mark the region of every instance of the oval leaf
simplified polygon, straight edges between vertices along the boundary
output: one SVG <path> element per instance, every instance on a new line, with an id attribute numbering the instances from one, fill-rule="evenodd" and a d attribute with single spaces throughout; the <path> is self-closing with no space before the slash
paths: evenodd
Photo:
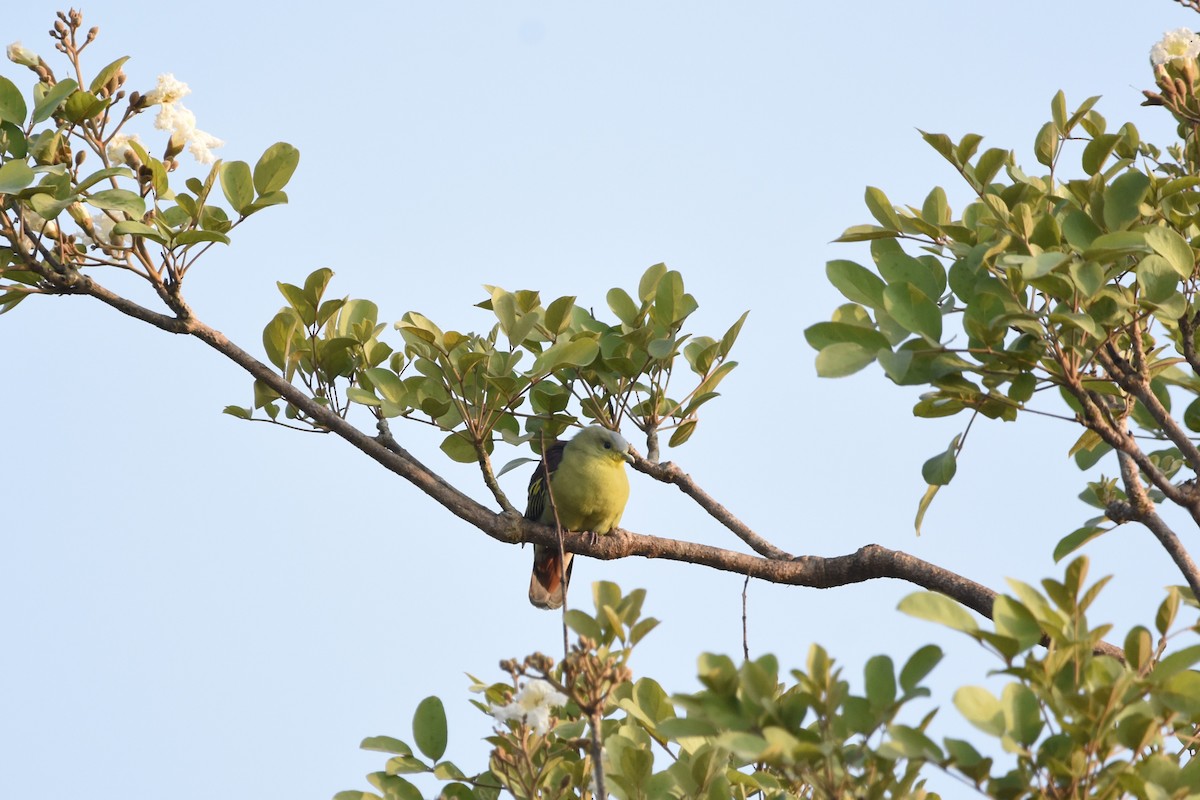
<path id="1" fill-rule="evenodd" d="M 420 751 L 430 759 L 437 761 L 444 755 L 448 738 L 446 715 L 442 701 L 437 696 L 430 696 L 421 701 L 414 714 L 413 723 L 414 740 Z"/>

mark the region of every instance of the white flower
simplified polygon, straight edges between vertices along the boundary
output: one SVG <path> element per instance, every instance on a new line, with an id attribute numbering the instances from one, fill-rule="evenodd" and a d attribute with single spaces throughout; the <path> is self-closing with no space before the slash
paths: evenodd
<path id="1" fill-rule="evenodd" d="M 190 133 L 195 129 L 195 114 L 178 102 L 163 103 L 154 122 L 157 129 L 179 133 L 185 139 L 189 138 Z"/>
<path id="2" fill-rule="evenodd" d="M 222 146 L 224 141 L 197 128 L 195 115 L 180 102 L 163 102 L 155 121 L 155 127 L 169 132 L 188 143 L 189 150 L 199 163 L 211 163 L 216 159 L 210 149 Z"/>
<path id="3" fill-rule="evenodd" d="M 134 150 L 128 145 L 133 142 L 145 149 L 145 145 L 136 134 L 131 135 L 117 134 L 110 139 L 107 149 L 107 154 L 111 164 L 128 164 L 132 166 L 136 162 L 137 156 Z"/>
<path id="4" fill-rule="evenodd" d="M 123 246 L 127 245 L 128 241 L 125 235 L 121 235 L 113 236 L 113 229 L 116 223 L 111 217 L 104 213 L 98 213 L 92 217 L 97 243 L 102 245 Z"/>
<path id="5" fill-rule="evenodd" d="M 1187 28 L 1180 28 L 1164 34 L 1163 39 L 1152 47 L 1150 53 L 1151 62 L 1155 66 L 1161 66 L 1178 59 L 1194 59 L 1200 56 L 1200 40 L 1194 32 Z"/>
<path id="6" fill-rule="evenodd" d="M 224 146 L 224 141 L 217 138 L 201 130 L 193 128 L 188 148 L 198 163 L 209 164 L 215 162 L 215 157 L 210 149 Z"/>
<path id="7" fill-rule="evenodd" d="M 6 54 L 9 60 L 20 65 L 30 67 L 36 67 L 39 62 L 39 58 L 36 53 L 22 46 L 20 42 L 14 42 L 6 47 Z"/>
<path id="8" fill-rule="evenodd" d="M 43 234 L 51 238 L 57 239 L 59 235 L 59 228 L 55 221 L 45 219 L 31 209 L 22 206 L 20 210 L 20 216 L 27 230 L 35 234 Z"/>
<path id="9" fill-rule="evenodd" d="M 542 679 L 528 681 L 515 695 L 512 702 L 504 706 L 493 707 L 491 711 L 493 717 L 500 721 L 513 720 L 523 722 L 531 727 L 539 735 L 545 735 L 550 729 L 550 708 L 564 705 L 569 699 L 554 688 L 552 684 Z"/>
<path id="10" fill-rule="evenodd" d="M 174 103 L 191 92 L 190 87 L 185 83 L 177 80 L 172 73 L 159 74 L 157 86 L 145 95 L 145 99 L 148 105 Z"/>

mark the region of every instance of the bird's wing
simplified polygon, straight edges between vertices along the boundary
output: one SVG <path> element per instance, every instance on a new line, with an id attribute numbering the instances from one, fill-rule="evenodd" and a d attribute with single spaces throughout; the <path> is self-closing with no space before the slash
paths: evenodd
<path id="1" fill-rule="evenodd" d="M 561 462 L 566 442 L 562 441 L 557 441 L 544 452 L 543 459 L 538 464 L 530 479 L 528 487 L 528 500 L 525 518 L 536 521 L 540 520 L 548 502 L 548 493 L 546 480 L 547 474 L 553 475 Z"/>

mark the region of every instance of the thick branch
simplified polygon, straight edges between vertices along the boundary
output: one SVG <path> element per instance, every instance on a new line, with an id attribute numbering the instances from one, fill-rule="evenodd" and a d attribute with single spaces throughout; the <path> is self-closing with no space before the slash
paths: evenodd
<path id="1" fill-rule="evenodd" d="M 1080 403 L 1083 408 L 1083 423 L 1115 450 L 1127 454 L 1154 485 L 1171 501 L 1188 511 L 1192 518 L 1200 525 L 1200 505 L 1195 496 L 1195 492 L 1186 490 L 1172 483 L 1141 449 L 1131 434 L 1114 423 L 1084 387 L 1077 376 L 1067 370 L 1063 385 Z"/>
<path id="2" fill-rule="evenodd" d="M 1180 570 L 1195 596 L 1200 597 L 1200 570 L 1176 534 L 1155 511 L 1155 507 L 1140 480 L 1136 465 L 1127 453 L 1117 452 L 1122 477 L 1129 503 L 1112 503 L 1105 509 L 1109 518 L 1119 523 L 1131 521 L 1139 522 L 1152 532 Z"/>
<path id="3" fill-rule="evenodd" d="M 659 481 L 677 486 L 680 490 L 691 498 L 715 519 L 731 531 L 758 553 L 768 558 L 787 560 L 794 556 L 777 547 L 756 533 L 698 486 L 689 475 L 672 462 L 655 463 L 635 455 L 633 468 Z"/>
<path id="4" fill-rule="evenodd" d="M 995 591 L 916 557 L 876 545 L 868 545 L 851 554 L 837 557 L 802 556 L 793 558 L 767 543 L 739 522 L 742 532 L 730 527 L 749 545 L 769 551 L 761 557 L 695 543 L 618 530 L 598 538 L 586 533 L 563 532 L 563 546 L 566 551 L 605 560 L 636 556 L 667 559 L 704 566 L 782 584 L 826 589 L 884 577 L 903 580 L 943 594 L 990 619 Z M 456 516 L 498 541 L 512 544 L 529 542 L 558 547 L 556 528 L 528 521 L 516 512 L 495 513 L 453 487 L 401 447 L 390 435 L 371 437 L 307 395 L 218 332 L 193 318 L 177 319 L 158 314 L 113 294 L 82 275 L 77 290 L 95 297 L 124 313 L 172 333 L 186 333 L 200 339 L 280 394 L 310 418 L 353 445 L 382 466 L 404 478 Z M 672 464 L 649 465 L 639 458 L 634 466 L 660 480 L 677 485 L 722 522 L 735 519 Z M 1120 649 L 1103 643 L 1096 650 L 1123 659 Z"/>

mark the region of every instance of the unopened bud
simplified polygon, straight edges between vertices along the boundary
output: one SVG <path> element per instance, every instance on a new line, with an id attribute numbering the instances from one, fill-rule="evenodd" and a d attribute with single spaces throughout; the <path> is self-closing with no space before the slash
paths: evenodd
<path id="1" fill-rule="evenodd" d="M 182 135 L 180 131 L 173 131 L 164 152 L 163 161 L 173 160 L 186 147 L 187 141 L 186 137 Z"/>
<path id="2" fill-rule="evenodd" d="M 14 63 L 31 68 L 36 68 L 39 62 L 39 58 L 36 53 L 22 46 L 20 42 L 14 42 L 7 47 L 6 52 L 7 58 Z"/>
<path id="3" fill-rule="evenodd" d="M 74 162 L 76 167 L 81 166 L 85 160 L 87 155 L 87 150 L 81 150 L 76 153 L 74 158 Z"/>
<path id="4" fill-rule="evenodd" d="M 73 220 L 82 227 L 87 227 L 91 225 L 91 218 L 83 204 L 79 202 L 74 202 L 68 206 L 66 210 Z"/>

